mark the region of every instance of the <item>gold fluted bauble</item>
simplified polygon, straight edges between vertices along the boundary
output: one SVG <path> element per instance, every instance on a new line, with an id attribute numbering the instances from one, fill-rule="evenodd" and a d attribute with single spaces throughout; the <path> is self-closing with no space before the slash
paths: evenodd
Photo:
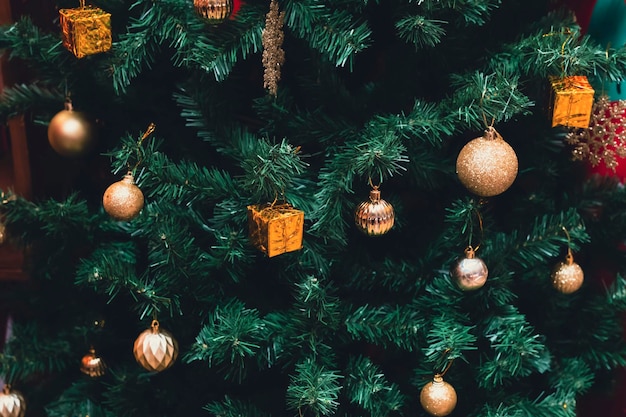
<path id="1" fill-rule="evenodd" d="M 357 208 L 355 212 L 355 223 L 360 230 L 370 236 L 376 236 L 385 234 L 393 227 L 395 218 L 393 206 L 380 198 L 380 192 L 376 186 L 370 192 L 369 201 L 362 202 Z"/>
<path id="2" fill-rule="evenodd" d="M 504 192 L 513 184 L 518 172 L 518 161 L 516 153 L 510 145 L 504 141 L 494 128 L 490 127 L 486 130 L 484 135 L 469 142 L 461 149 L 456 162 L 456 172 L 462 184 L 471 192 L 482 197 L 488 197 L 498 195 Z"/>
<path id="3" fill-rule="evenodd" d="M 106 190 L 103 196 L 103 206 L 106 212 L 113 218 L 117 220 L 124 221 L 131 220 L 139 214 L 144 205 L 144 196 L 140 188 L 135 185 L 134 178 L 131 173 L 127 173 L 123 179 L 110 185 Z"/>
<path id="4" fill-rule="evenodd" d="M 437 417 L 449 415 L 454 409 L 457 403 L 457 395 L 454 387 L 450 384 L 444 381 L 442 375 L 435 375 L 432 381 L 427 383 L 422 389 L 420 395 L 420 402 L 425 411 L 429 414 Z"/>
<path id="5" fill-rule="evenodd" d="M 0 394 L 0 417 L 24 417 L 26 409 L 26 404 L 24 398 L 20 392 L 13 390 L 7 385 L 5 385 L 2 392 Z"/>
<path id="6" fill-rule="evenodd" d="M 459 288 L 464 291 L 471 291 L 476 290 L 484 286 L 488 276 L 488 268 L 483 260 L 475 256 L 475 252 L 472 247 L 468 247 L 465 251 L 465 257 L 456 262 L 451 272 L 456 283 Z"/>
<path id="7" fill-rule="evenodd" d="M 96 132 L 91 121 L 84 113 L 73 110 L 72 103 L 68 100 L 65 104 L 65 109 L 56 114 L 49 123 L 47 133 L 49 142 L 52 148 L 60 155 L 66 157 L 76 157 L 81 156 L 87 153 L 92 149 L 95 142 L 95 136 Z"/>
<path id="8" fill-rule="evenodd" d="M 233 10 L 233 0 L 194 0 L 194 8 L 197 14 L 205 19 L 210 23 L 217 24 L 229 18 Z"/>
<path id="9" fill-rule="evenodd" d="M 555 289 L 564 294 L 570 294 L 578 290 L 582 285 L 584 281 L 584 273 L 582 269 L 574 260 L 570 250 L 568 252 L 565 261 L 558 263 L 553 270 L 551 277 L 552 277 L 552 283 Z"/>
<path id="10" fill-rule="evenodd" d="M 97 377 L 102 376 L 105 372 L 106 367 L 104 362 L 96 353 L 94 348 L 92 347 L 87 354 L 82 357 L 81 363 L 80 370 L 85 374 L 91 377 Z"/>
<path id="11" fill-rule="evenodd" d="M 157 320 L 153 320 L 151 327 L 140 334 L 134 343 L 133 353 L 138 363 L 148 371 L 159 372 L 167 369 L 173 365 L 178 355 L 178 343 L 171 333 L 165 330 L 159 328 L 159 324 Z"/>

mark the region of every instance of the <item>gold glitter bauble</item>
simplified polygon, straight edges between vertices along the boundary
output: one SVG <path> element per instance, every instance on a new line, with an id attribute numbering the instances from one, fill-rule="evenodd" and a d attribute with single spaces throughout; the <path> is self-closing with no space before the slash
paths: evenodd
<path id="1" fill-rule="evenodd" d="M 420 402 L 425 411 L 429 414 L 436 417 L 449 415 L 453 411 L 456 406 L 457 400 L 457 395 L 453 386 L 443 380 L 442 376 L 438 375 L 434 375 L 433 381 L 427 383 L 422 389 L 420 395 Z"/>
<path id="2" fill-rule="evenodd" d="M 465 258 L 458 260 L 451 272 L 458 287 L 464 291 L 471 291 L 476 290 L 484 286 L 488 276 L 488 268 L 482 259 L 475 257 L 474 249 L 470 247 L 465 250 Z"/>
<path id="3" fill-rule="evenodd" d="M 510 187 L 516 178 L 518 170 L 518 161 L 516 153 L 510 145 L 504 141 L 494 128 L 490 127 L 482 137 L 476 138 L 466 144 L 459 153 L 456 163 L 456 172 L 462 184 L 471 192 L 482 197 L 494 196 L 502 193 Z"/>
<path id="4" fill-rule="evenodd" d="M 95 131 L 92 124 L 88 118 L 84 113 L 71 110 L 71 105 L 66 105 L 66 109 L 59 112 L 50 121 L 47 132 L 50 145 L 57 153 L 65 157 L 75 157 L 83 155 L 90 151 L 94 144 L 95 140 Z"/>
<path id="5" fill-rule="evenodd" d="M 7 386 L 5 386 L 0 394 L 0 417 L 24 417 L 26 409 L 26 404 L 23 396 L 18 391 L 12 390 Z"/>
<path id="6" fill-rule="evenodd" d="M 231 14 L 233 10 L 233 0 L 194 0 L 194 8 L 197 14 L 205 19 L 210 23 L 216 24 L 226 20 Z"/>
<path id="7" fill-rule="evenodd" d="M 102 376 L 105 372 L 106 367 L 102 359 L 98 356 L 97 356 L 94 348 L 90 348 L 89 353 L 82 357 L 81 363 L 80 370 L 85 374 L 91 377 L 97 377 Z"/>
<path id="8" fill-rule="evenodd" d="M 574 262 L 571 252 L 568 252 L 565 262 L 559 262 L 555 267 L 551 275 L 553 287 L 560 292 L 566 294 L 570 294 L 578 290 L 582 285 L 584 281 L 584 273 L 582 269 L 578 264 Z"/>
<path id="9" fill-rule="evenodd" d="M 370 201 L 364 201 L 358 206 L 355 212 L 355 223 L 360 230 L 370 236 L 377 236 L 385 234 L 393 227 L 395 218 L 393 206 L 380 198 L 380 192 L 377 187 L 370 191 Z"/>
<path id="10" fill-rule="evenodd" d="M 159 324 L 157 320 L 153 320 L 151 327 L 140 334 L 134 343 L 133 353 L 138 363 L 148 371 L 159 372 L 167 369 L 173 365 L 178 355 L 178 343 L 168 331 L 159 328 Z"/>
<path id="11" fill-rule="evenodd" d="M 113 218 L 117 220 L 126 221 L 133 219 L 139 214 L 144 205 L 144 197 L 142 191 L 135 185 L 133 175 L 128 172 L 123 179 L 109 186 L 106 190 L 103 196 L 103 206 L 106 212 Z"/>

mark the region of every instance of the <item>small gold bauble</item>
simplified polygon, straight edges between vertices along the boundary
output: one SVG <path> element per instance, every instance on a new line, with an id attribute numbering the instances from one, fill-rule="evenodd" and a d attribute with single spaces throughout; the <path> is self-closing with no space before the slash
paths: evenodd
<path id="1" fill-rule="evenodd" d="M 134 343 L 133 353 L 138 363 L 148 371 L 159 372 L 167 369 L 173 365 L 178 355 L 178 341 L 167 331 L 159 328 L 159 324 L 157 320 L 153 320 L 151 327 L 140 334 Z"/>
<path id="2" fill-rule="evenodd" d="M 85 374 L 91 377 L 97 377 L 102 376 L 105 372 L 106 367 L 102 359 L 98 356 L 97 356 L 94 348 L 90 348 L 89 353 L 82 357 L 81 363 L 80 370 Z"/>
<path id="3" fill-rule="evenodd" d="M 360 230 L 370 236 L 377 236 L 385 234 L 393 227 L 395 218 L 393 206 L 380 198 L 380 192 L 377 187 L 370 191 L 370 201 L 364 201 L 358 206 L 355 212 L 355 223 Z"/>
<path id="4" fill-rule="evenodd" d="M 427 383 L 422 389 L 420 395 L 420 402 L 425 411 L 429 414 L 437 417 L 449 415 L 456 407 L 457 399 L 457 395 L 454 387 L 450 384 L 444 381 L 442 375 L 435 375 L 432 381 Z"/>
<path id="5" fill-rule="evenodd" d="M 72 110 L 72 104 L 68 101 L 65 105 L 65 109 L 56 114 L 51 120 L 48 126 L 48 139 L 51 146 L 59 155 L 66 157 L 75 157 L 83 155 L 90 151 L 94 144 L 95 140 L 95 130 L 90 120 L 84 113 Z"/>
<path id="6" fill-rule="evenodd" d="M 210 23 L 216 24 L 226 20 L 231 14 L 233 10 L 233 0 L 194 0 L 194 8 L 197 14 L 205 19 Z"/>
<path id="7" fill-rule="evenodd" d="M 559 262 L 554 268 L 551 276 L 552 278 L 552 283 L 555 289 L 564 294 L 570 294 L 578 290 L 582 285 L 584 281 L 584 273 L 582 269 L 578 264 L 574 262 L 572 253 L 569 251 L 564 262 Z"/>
<path id="8" fill-rule="evenodd" d="M 482 137 L 476 138 L 469 142 L 461 149 L 456 162 L 456 172 L 462 184 L 471 192 L 479 196 L 486 197 L 494 196 L 503 193 L 513 184 L 518 172 L 518 161 L 516 153 L 510 145 L 504 141 L 494 128 L 490 126 Z"/>
<path id="9" fill-rule="evenodd" d="M 26 409 L 26 404 L 23 396 L 17 391 L 10 389 L 10 387 L 5 385 L 2 392 L 0 394 L 0 417 L 24 417 Z"/>
<path id="10" fill-rule="evenodd" d="M 488 268 L 482 259 L 475 257 L 475 252 L 472 247 L 468 247 L 465 251 L 465 258 L 457 260 L 451 272 L 459 288 L 464 291 L 474 291 L 484 286 L 488 276 Z"/>
<path id="11" fill-rule="evenodd" d="M 123 179 L 110 185 L 106 190 L 103 196 L 103 206 L 106 212 L 113 218 L 117 220 L 124 221 L 132 220 L 139 214 L 144 205 L 144 197 L 142 191 L 135 185 L 133 175 L 128 172 Z"/>

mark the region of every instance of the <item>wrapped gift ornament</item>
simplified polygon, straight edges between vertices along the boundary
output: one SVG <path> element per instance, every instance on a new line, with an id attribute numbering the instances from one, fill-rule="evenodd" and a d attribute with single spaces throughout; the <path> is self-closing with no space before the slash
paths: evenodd
<path id="1" fill-rule="evenodd" d="M 293 208 L 289 203 L 283 204 L 275 204 L 251 205 L 247 207 L 248 211 L 249 235 L 253 245 L 271 257 L 285 253 L 300 250 L 302 247 L 304 224 L 304 212 Z"/>
<path id="2" fill-rule="evenodd" d="M 62 30 L 62 35 L 63 45 L 78 58 L 82 58 L 88 55 L 92 55 L 110 50 L 112 45 L 111 22 L 111 14 L 97 7 L 85 6 L 84 0 L 81 0 L 79 8 L 73 9 L 60 9 L 60 23 Z"/>
<path id="3" fill-rule="evenodd" d="M 551 91 L 550 107 L 552 120 L 552 127 L 559 126 L 585 128 L 589 126 L 594 100 L 594 91 L 589 82 L 586 76 L 569 76 L 567 77 L 550 77 Z"/>

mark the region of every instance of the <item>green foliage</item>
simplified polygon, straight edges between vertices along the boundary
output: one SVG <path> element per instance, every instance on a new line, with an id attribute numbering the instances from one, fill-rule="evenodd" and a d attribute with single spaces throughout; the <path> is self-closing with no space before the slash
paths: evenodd
<path id="1" fill-rule="evenodd" d="M 308 358 L 303 362 L 297 364 L 295 373 L 291 375 L 291 380 L 287 390 L 287 404 L 290 409 L 300 412 L 311 412 L 314 416 L 329 415 L 333 414 L 339 405 L 338 396 L 342 388 L 340 384 L 341 376 L 335 371 L 327 369 L 317 363 L 312 358 Z"/>
<path id="2" fill-rule="evenodd" d="M 598 85 L 621 80 L 626 70 L 626 48 L 602 45 L 581 32 L 571 14 L 539 2 L 484 0 L 282 0 L 285 57 L 276 97 L 264 90 L 261 60 L 267 1 L 250 0 L 224 22 L 206 22 L 188 0 L 97 1 L 113 14 L 113 50 L 78 60 L 61 45 L 61 32 L 40 27 L 28 17 L 0 28 L 0 46 L 12 62 L 26 64 L 28 79 L 5 88 L 0 99 L 0 120 L 21 116 L 28 126 L 34 197 L 28 201 L 7 189 L 0 194 L 0 216 L 6 227 L 7 244 L 24 250 L 30 281 L 5 284 L 0 299 L 16 320 L 12 336 L 0 357 L 0 372 L 51 416 L 195 416 L 208 413 L 217 417 L 298 415 L 302 417 L 424 415 L 418 404 L 419 388 L 436 373 L 443 373 L 459 394 L 458 415 L 494 417 L 568 417 L 576 415 L 576 401 L 615 368 L 626 366 L 621 316 L 626 309 L 626 255 L 620 246 L 626 233 L 626 189 L 618 180 L 585 178 L 562 139 L 567 129 L 551 128 L 544 112 L 548 76 L 586 75 Z M 504 194 L 486 198 L 470 195 L 454 175 L 455 159 L 463 145 L 492 125 L 515 150 L 520 164 L 516 181 Z M 269 258 L 250 243 L 247 206 L 287 202 L 305 212 L 303 249 Z M 47 147 L 42 129 L 67 96 L 92 117 L 99 135 L 96 152 L 66 160 Z M 131 356 L 132 343 L 149 318 L 157 318 L 178 339 L 181 360 L 162 373 L 145 373 Z M 146 198 L 142 212 L 132 221 L 114 221 L 102 208 L 103 191 L 129 171 Z M 375 185 L 395 210 L 394 228 L 384 236 L 365 236 L 353 224 L 354 209 Z M 490 269 L 486 285 L 476 291 L 461 291 L 451 271 L 469 245 Z M 550 271 L 570 250 L 585 272 L 585 283 L 575 294 L 559 294 L 550 284 Z M 93 343 L 110 367 L 104 379 L 78 379 L 77 361 Z M 612 276 L 604 282 L 597 277 L 608 270 Z"/>
<path id="3" fill-rule="evenodd" d="M 384 416 L 392 414 L 399 411 L 406 400 L 400 391 L 399 387 L 395 384 L 389 383 L 382 372 L 376 365 L 366 358 L 362 357 L 351 358 L 348 368 L 348 376 L 346 379 L 346 395 L 348 395 L 353 403 L 357 404 L 372 415 L 379 416 Z"/>

